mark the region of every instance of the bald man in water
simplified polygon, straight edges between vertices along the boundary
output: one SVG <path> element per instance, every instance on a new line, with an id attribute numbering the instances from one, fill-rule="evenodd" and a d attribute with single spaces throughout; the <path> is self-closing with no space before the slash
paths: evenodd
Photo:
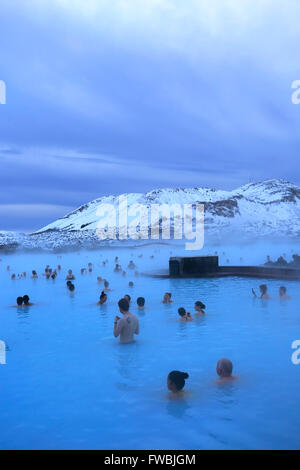
<path id="1" fill-rule="evenodd" d="M 127 299 L 123 298 L 118 302 L 120 312 L 123 316 L 122 317 L 116 316 L 115 319 L 113 333 L 116 338 L 120 335 L 120 343 L 124 344 L 126 343 L 130 343 L 134 341 L 134 335 L 139 333 L 139 321 L 136 315 L 129 312 L 129 303 Z"/>
<path id="2" fill-rule="evenodd" d="M 237 376 L 232 374 L 233 366 L 232 362 L 229 359 L 225 358 L 220 358 L 217 363 L 216 370 L 217 373 L 220 378 L 215 382 L 217 383 L 221 383 L 231 381 L 237 378 Z"/>

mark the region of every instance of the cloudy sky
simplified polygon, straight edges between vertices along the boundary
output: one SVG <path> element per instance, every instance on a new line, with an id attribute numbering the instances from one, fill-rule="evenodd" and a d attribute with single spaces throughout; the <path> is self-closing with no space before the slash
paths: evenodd
<path id="1" fill-rule="evenodd" d="M 6 83 L 6 104 L 0 106 L 0 230 L 33 230 L 43 226 L 82 204 L 102 195 L 129 192 L 143 192 L 160 187 L 204 186 L 231 189 L 248 182 L 280 177 L 300 184 L 299 146 L 300 142 L 300 105 L 291 104 L 292 82 L 300 78 L 300 2 L 296 0 L 208 0 L 1 0 L 0 19 L 0 79 Z"/>

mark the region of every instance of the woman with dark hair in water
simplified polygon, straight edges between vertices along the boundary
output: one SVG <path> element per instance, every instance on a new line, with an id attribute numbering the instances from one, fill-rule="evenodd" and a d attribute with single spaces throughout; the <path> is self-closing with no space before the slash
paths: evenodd
<path id="1" fill-rule="evenodd" d="M 166 292 L 164 295 L 162 302 L 162 303 L 169 304 L 167 303 L 172 303 L 173 301 L 171 299 L 172 294 L 170 292 Z"/>
<path id="2" fill-rule="evenodd" d="M 185 380 L 189 377 L 189 374 L 181 371 L 173 370 L 168 375 L 167 380 L 167 384 L 168 390 L 172 392 L 172 394 L 178 396 L 179 392 L 182 392 L 183 389 L 185 384 Z"/>
<path id="3" fill-rule="evenodd" d="M 259 286 L 260 293 L 261 295 L 259 297 L 261 299 L 270 299 L 270 297 L 267 290 L 267 285 L 265 284 L 263 284 Z M 256 294 L 256 293 L 253 288 L 252 291 L 252 293 L 256 299 L 258 296 Z"/>
<path id="4" fill-rule="evenodd" d="M 19 296 L 19 298 L 18 296 L 16 300 L 17 306 L 18 307 L 22 307 L 23 303 L 23 297 Z"/>
<path id="5" fill-rule="evenodd" d="M 206 307 L 205 304 L 204 304 L 200 301 L 196 301 L 194 307 L 196 312 L 195 315 L 196 317 L 199 316 L 205 315 L 205 311 L 204 311 Z"/>
<path id="6" fill-rule="evenodd" d="M 37 279 L 38 277 L 37 272 L 34 270 L 32 270 L 32 274 L 31 278 L 33 279 Z"/>
<path id="7" fill-rule="evenodd" d="M 24 295 L 23 298 L 24 307 L 25 306 L 30 306 L 34 305 L 34 304 L 30 302 L 30 299 L 28 295 Z"/>
<path id="8" fill-rule="evenodd" d="M 179 321 L 183 321 L 184 322 L 189 321 L 193 321 L 193 319 L 190 313 L 186 311 L 183 307 L 182 307 L 178 309 L 178 313 L 180 317 L 181 317 Z"/>
<path id="9" fill-rule="evenodd" d="M 102 290 L 98 303 L 97 301 L 97 305 L 104 305 L 102 304 L 106 303 L 107 299 L 107 294 L 103 291 Z"/>

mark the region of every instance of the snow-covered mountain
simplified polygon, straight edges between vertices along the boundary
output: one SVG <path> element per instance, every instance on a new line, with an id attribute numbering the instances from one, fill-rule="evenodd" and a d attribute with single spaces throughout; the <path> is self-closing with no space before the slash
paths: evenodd
<path id="1" fill-rule="evenodd" d="M 281 180 L 268 180 L 260 183 L 250 183 L 231 191 L 227 191 L 204 188 L 190 188 L 160 189 L 151 191 L 145 194 L 137 193 L 131 193 L 121 196 L 126 196 L 128 206 L 132 207 L 136 204 L 142 204 L 150 210 L 152 204 L 198 204 L 203 203 L 205 207 L 205 240 L 216 239 L 221 240 L 236 233 L 237 237 L 254 239 L 271 236 L 278 238 L 300 238 L 300 188 L 294 184 Z M 92 246 L 100 242 L 96 234 L 97 225 L 100 219 L 96 212 L 102 204 L 113 204 L 118 214 L 119 196 L 105 196 L 85 204 L 72 212 L 32 234 L 28 236 L 21 236 L 20 244 L 26 247 L 41 247 Z M 0 247 L 1 245 L 1 231 L 0 233 Z"/>

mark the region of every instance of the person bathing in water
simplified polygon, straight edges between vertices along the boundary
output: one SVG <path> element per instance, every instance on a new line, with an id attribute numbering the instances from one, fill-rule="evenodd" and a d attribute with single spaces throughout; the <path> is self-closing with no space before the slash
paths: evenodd
<path id="1" fill-rule="evenodd" d="M 13 307 L 19 308 L 20 307 L 26 307 L 34 305 L 34 304 L 29 302 L 29 300 L 30 300 L 28 295 L 24 295 L 23 297 L 21 296 L 17 297 L 16 301 L 17 305 Z"/>
<path id="2" fill-rule="evenodd" d="M 136 265 L 135 264 L 131 259 L 127 267 L 128 269 L 132 269 L 136 268 Z"/>
<path id="3" fill-rule="evenodd" d="M 163 303 L 168 304 L 174 302 L 171 299 L 172 294 L 167 292 L 164 295 L 162 302 Z"/>
<path id="4" fill-rule="evenodd" d="M 125 297 L 124 298 L 128 301 L 130 307 L 131 297 L 131 296 L 127 294 L 123 296 Z"/>
<path id="5" fill-rule="evenodd" d="M 68 271 L 67 277 L 66 275 L 66 280 L 75 280 L 75 276 L 70 268 Z"/>
<path id="6" fill-rule="evenodd" d="M 23 298 L 23 302 L 24 306 L 30 306 L 34 305 L 31 301 L 30 303 L 30 299 L 28 295 L 24 295 Z"/>
<path id="7" fill-rule="evenodd" d="M 279 289 L 279 295 L 280 299 L 284 300 L 285 299 L 290 299 L 290 297 L 287 293 L 287 290 L 285 286 L 281 286 Z"/>
<path id="8" fill-rule="evenodd" d="M 146 308 L 145 305 L 145 298 L 143 297 L 139 297 L 138 296 L 137 301 L 138 310 L 144 310 Z"/>
<path id="9" fill-rule="evenodd" d="M 218 383 L 222 383 L 231 381 L 237 378 L 237 376 L 232 374 L 233 366 L 232 362 L 228 359 L 226 358 L 222 358 L 218 360 L 216 368 L 216 371 L 219 377 L 219 379 L 215 382 Z"/>
<path id="10" fill-rule="evenodd" d="M 129 302 L 124 298 L 119 300 L 118 305 L 121 315 L 122 313 L 122 319 L 118 316 L 115 317 L 113 332 L 115 338 L 120 337 L 120 343 L 124 344 L 127 343 L 132 343 L 134 340 L 134 335 L 139 335 L 139 321 L 137 316 L 129 312 Z"/>
<path id="11" fill-rule="evenodd" d="M 110 292 L 111 290 L 109 287 L 109 282 L 106 280 L 104 280 L 104 292 Z"/>
<path id="12" fill-rule="evenodd" d="M 184 322 L 189 321 L 193 321 L 193 319 L 190 313 L 185 311 L 187 310 L 182 307 L 178 309 L 178 313 L 180 317 L 180 320 L 178 321 Z"/>
<path id="13" fill-rule="evenodd" d="M 116 264 L 114 270 L 114 272 L 121 272 L 122 271 L 122 267 L 118 264 Z"/>
<path id="14" fill-rule="evenodd" d="M 259 298 L 262 299 L 270 299 L 270 297 L 267 290 L 267 285 L 265 284 L 263 284 L 259 286 L 260 294 Z M 255 298 L 257 298 L 258 297 L 254 289 L 252 289 L 252 293 Z"/>
<path id="15" fill-rule="evenodd" d="M 107 294 L 103 291 L 102 290 L 98 303 L 97 301 L 97 305 L 102 305 L 106 303 L 107 299 Z"/>
<path id="16" fill-rule="evenodd" d="M 189 374 L 181 371 L 173 370 L 168 374 L 167 381 L 167 386 L 168 390 L 171 392 L 171 397 L 173 398 L 177 397 L 182 396 L 183 392 L 183 389 L 185 385 L 185 381 L 189 376 Z"/>
<path id="17" fill-rule="evenodd" d="M 205 315 L 205 311 L 204 311 L 206 307 L 201 301 L 196 301 L 194 306 L 196 314 L 195 312 L 195 315 L 196 317 Z"/>
<path id="18" fill-rule="evenodd" d="M 23 297 L 19 296 L 18 298 L 17 296 L 16 303 L 18 305 L 14 306 L 12 306 L 18 308 L 23 306 Z"/>

